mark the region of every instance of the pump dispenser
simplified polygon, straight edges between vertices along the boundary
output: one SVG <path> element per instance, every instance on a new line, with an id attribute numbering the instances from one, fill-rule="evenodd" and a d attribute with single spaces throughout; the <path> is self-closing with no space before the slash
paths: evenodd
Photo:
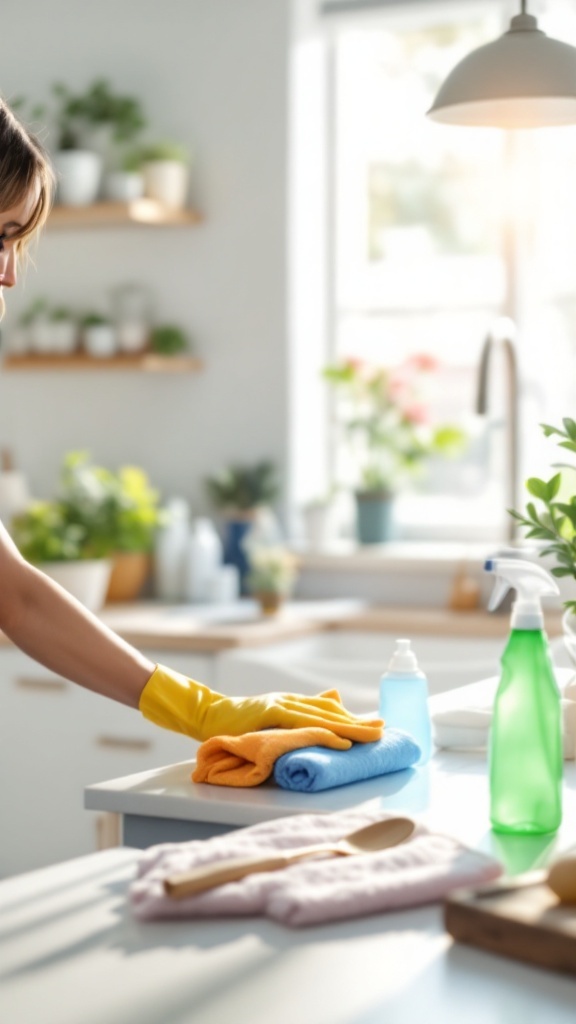
<path id="1" fill-rule="evenodd" d="M 501 659 L 502 673 L 494 704 L 489 749 L 491 820 L 495 832 L 534 834 L 553 832 L 560 826 L 562 814 L 561 802 L 563 762 L 560 695 L 550 656 L 540 600 L 542 596 L 558 594 L 557 584 L 542 567 L 520 559 L 488 559 L 484 569 L 495 574 L 496 583 L 488 608 L 494 610 L 512 587 L 516 590 L 517 598 L 512 607 L 511 632 Z"/>
<path id="2" fill-rule="evenodd" d="M 431 753 L 431 724 L 428 703 L 428 685 L 426 677 L 419 669 L 415 654 L 408 639 L 400 639 L 396 641 L 397 647 L 386 671 L 381 678 L 380 691 L 379 714 L 385 721 L 386 726 L 402 730 L 411 735 L 422 750 L 418 765 L 428 761 Z"/>

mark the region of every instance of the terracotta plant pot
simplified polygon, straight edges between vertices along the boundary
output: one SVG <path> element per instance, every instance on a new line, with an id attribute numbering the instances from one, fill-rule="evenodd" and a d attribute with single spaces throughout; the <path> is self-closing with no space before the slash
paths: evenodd
<path id="1" fill-rule="evenodd" d="M 136 599 L 140 593 L 148 577 L 150 570 L 150 556 L 144 552 L 119 552 L 114 556 L 111 575 L 106 598 L 107 602 L 128 602 Z"/>
<path id="2" fill-rule="evenodd" d="M 267 591 L 265 592 L 259 592 L 253 596 L 258 600 L 263 615 L 273 615 L 277 613 L 283 605 L 284 599 L 283 595 L 273 592 Z"/>

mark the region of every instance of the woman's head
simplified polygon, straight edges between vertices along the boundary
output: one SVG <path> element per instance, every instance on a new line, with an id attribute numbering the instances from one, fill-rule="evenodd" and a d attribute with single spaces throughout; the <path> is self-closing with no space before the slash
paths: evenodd
<path id="1" fill-rule="evenodd" d="M 44 224 L 50 209 L 54 188 L 54 175 L 47 156 L 42 146 L 17 119 L 6 104 L 0 99 L 0 284 L 10 287 L 15 283 L 17 260 L 24 252 L 29 242 Z"/>

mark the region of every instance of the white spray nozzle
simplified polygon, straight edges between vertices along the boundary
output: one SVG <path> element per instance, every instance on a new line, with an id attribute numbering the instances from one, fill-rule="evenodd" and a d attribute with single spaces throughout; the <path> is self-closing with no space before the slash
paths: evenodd
<path id="1" fill-rule="evenodd" d="M 411 649 L 411 641 L 408 639 L 396 639 L 396 648 L 388 667 L 388 671 L 413 672 L 418 671 L 418 665 L 415 653 Z"/>
<path id="2" fill-rule="evenodd" d="M 549 573 L 540 566 L 530 562 L 518 559 L 487 559 L 484 566 L 485 570 L 494 573 L 497 579 L 487 610 L 494 611 L 512 587 L 517 593 L 517 600 L 514 605 L 512 627 L 532 629 L 541 628 L 543 621 L 540 602 L 542 596 L 559 594 L 559 588 Z"/>

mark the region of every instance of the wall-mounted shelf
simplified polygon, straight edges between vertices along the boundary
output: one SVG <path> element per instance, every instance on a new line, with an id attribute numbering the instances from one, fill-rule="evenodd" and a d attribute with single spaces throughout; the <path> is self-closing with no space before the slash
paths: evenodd
<path id="1" fill-rule="evenodd" d="M 49 229 L 107 227 L 133 225 L 156 226 L 193 226 L 201 222 L 201 217 L 198 211 L 188 208 L 180 209 L 167 207 L 152 199 L 142 198 L 129 203 L 101 202 L 88 206 L 68 206 L 54 205 L 47 223 Z"/>
<path id="2" fill-rule="evenodd" d="M 201 360 L 192 356 L 164 356 L 148 352 L 136 355 L 121 355 L 103 358 L 92 357 L 81 353 L 63 356 L 57 355 L 46 356 L 34 355 L 8 355 L 3 358 L 2 367 L 5 372 L 62 371 L 98 371 L 102 370 L 165 373 L 197 373 L 204 368 Z"/>

